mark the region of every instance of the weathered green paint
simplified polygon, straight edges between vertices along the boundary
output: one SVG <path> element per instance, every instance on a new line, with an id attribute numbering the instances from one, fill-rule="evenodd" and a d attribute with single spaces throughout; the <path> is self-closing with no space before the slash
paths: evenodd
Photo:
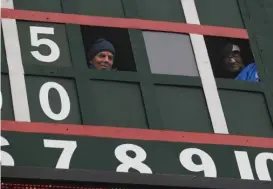
<path id="1" fill-rule="evenodd" d="M 259 71 L 260 76 L 262 81 L 262 85 L 266 99 L 268 109 L 271 116 L 271 123 L 273 126 L 273 87 L 272 89 L 273 83 L 273 69 L 272 62 L 273 56 L 272 52 L 273 44 L 273 36 L 272 38 L 273 28 L 272 24 L 273 10 L 272 12 L 273 5 L 272 1 L 268 0 L 257 1 L 245 0 L 239 0 L 239 2 L 244 21 L 248 31 L 250 38 L 250 42 Z"/>
<path id="2" fill-rule="evenodd" d="M 1 120 L 14 120 L 13 106 L 12 102 L 12 98 L 10 88 L 9 76 L 4 74 L 1 74 L 1 87 L 2 99 L 1 116 Z"/>
<path id="3" fill-rule="evenodd" d="M 110 0 L 112 1 L 106 0 L 61 0 L 62 2 L 63 8 L 65 13 L 70 13 L 88 15 L 102 16 L 117 17 L 124 17 L 124 15 L 123 8 L 121 0 Z"/>
<path id="4" fill-rule="evenodd" d="M 245 28 L 240 11 L 237 1 L 238 0 L 195 0 L 195 2 L 197 9 L 201 25 L 205 25 L 220 26 L 238 28 Z"/>
<path id="5" fill-rule="evenodd" d="M 24 65 L 41 65 L 47 67 L 71 67 L 71 61 L 67 38 L 66 33 L 65 25 L 63 24 L 40 23 L 36 22 L 31 22 L 19 21 L 18 23 L 17 21 L 18 29 L 19 39 L 21 47 L 22 59 Z M 40 53 L 41 54 L 45 56 L 50 54 L 51 53 L 51 49 L 46 45 L 41 45 L 37 47 L 31 45 L 30 30 L 30 26 L 32 26 L 54 28 L 54 35 L 44 34 L 38 34 L 38 39 L 46 38 L 51 40 L 57 44 L 60 50 L 60 56 L 56 61 L 52 62 L 42 62 L 35 58 L 31 53 L 31 51 L 39 51 Z"/>
<path id="6" fill-rule="evenodd" d="M 178 87 L 171 86 L 157 85 L 156 90 L 157 98 L 161 113 L 161 116 L 163 120 L 165 129 L 170 130 L 190 131 L 195 132 L 204 132 L 213 133 L 209 115 L 206 104 L 204 95 L 202 89 L 198 88 L 194 88 Z"/>
<path id="7" fill-rule="evenodd" d="M 62 67 L 58 67 L 38 65 L 24 65 L 24 70 L 27 75 L 45 76 L 54 77 L 72 78 L 76 75 L 80 73 L 79 72 L 78 70 L 73 70 L 72 68 Z"/>
<path id="8" fill-rule="evenodd" d="M 79 109 L 77 91 L 75 86 L 75 82 L 72 80 L 55 78 L 51 77 L 40 77 L 26 76 L 26 81 L 27 91 L 29 102 L 31 121 L 34 122 L 51 122 L 68 123 L 81 124 L 81 117 Z M 47 83 L 48 82 L 56 82 L 56 83 L 61 85 L 66 91 L 69 97 L 70 101 L 70 112 L 66 119 L 65 119 L 61 121 L 55 121 L 48 117 L 41 108 L 42 106 L 39 99 L 40 90 L 43 84 Z M 59 93 L 54 89 L 50 89 L 49 92 L 48 96 L 49 102 L 50 107 L 55 114 L 56 114 L 60 113 L 61 109 L 61 102 Z"/>
<path id="9" fill-rule="evenodd" d="M 162 84 L 174 86 L 181 86 L 198 87 L 202 87 L 201 78 L 199 77 L 194 77 L 184 76 L 172 75 L 158 74 L 154 74 L 152 75 L 153 79 L 153 82 L 156 84 Z"/>
<path id="10" fill-rule="evenodd" d="M 100 81 L 92 80 L 85 83 L 88 98 L 84 100 L 88 107 L 85 111 L 87 111 L 89 115 L 89 124 L 118 126 L 127 127 L 148 128 L 141 94 L 140 89 L 138 84 L 132 83 L 116 82 Z"/>
<path id="11" fill-rule="evenodd" d="M 1 30 L 1 73 L 7 73 L 8 71 L 7 63 L 6 54 L 4 43 L 2 31 Z M 2 30 L 2 28 L 0 29 Z"/>
<path id="12" fill-rule="evenodd" d="M 246 9 L 244 12 L 244 22 L 246 23 L 248 31 L 249 31 L 253 34 L 255 33 L 256 35 L 259 34 L 263 35 L 272 36 L 273 27 L 270 21 L 272 21 L 272 14 L 273 16 L 272 9 L 272 1 L 270 0 L 253 1 L 249 0 L 239 0 L 242 9 Z"/>
<path id="13" fill-rule="evenodd" d="M 255 136 L 268 137 L 273 137 L 273 129 L 264 96 L 262 93 L 246 92 L 235 91 L 229 90 L 219 90 L 219 93 L 227 121 L 230 134 L 241 135 Z"/>
<path id="14" fill-rule="evenodd" d="M 77 147 L 72 155 L 69 167 L 71 169 L 102 170 L 116 172 L 117 167 L 121 164 L 115 156 L 115 150 L 119 145 L 126 144 L 131 144 L 139 146 L 144 150 L 147 156 L 142 163 L 148 166 L 154 174 L 167 174 L 192 175 L 204 177 L 204 171 L 196 172 L 190 171 L 181 164 L 179 157 L 181 152 L 186 149 L 193 148 L 201 150 L 209 155 L 214 162 L 217 172 L 217 178 L 241 178 L 235 156 L 234 151 L 243 151 L 247 152 L 250 160 L 250 163 L 253 168 L 254 178 L 258 180 L 255 167 L 255 159 L 258 154 L 265 152 L 273 153 L 272 149 L 252 148 L 248 147 L 230 146 L 226 146 L 206 144 L 180 143 L 171 142 L 149 141 L 130 140 L 90 137 L 71 136 L 42 134 L 24 134 L 12 132 L 2 132 L 2 136 L 6 138 L 11 145 L 2 147 L 2 150 L 10 154 L 13 158 L 15 162 L 15 166 L 46 167 L 53 168 L 55 167 L 62 151 L 62 149 L 50 148 L 44 148 L 43 139 L 57 140 L 76 141 L 77 143 Z M 198 165 L 202 163 L 199 155 L 195 155 L 188 161 L 191 161 Z M 273 162 L 269 160 L 267 164 L 270 175 L 273 176 Z M 130 150 L 126 153 L 133 162 L 136 155 L 133 150 Z M 128 172 L 134 172 L 139 173 L 139 171 L 131 167 Z M 212 165 L 209 169 L 213 169 Z"/>
<path id="15" fill-rule="evenodd" d="M 128 6 L 132 5 L 130 6 L 135 8 L 134 9 L 132 8 L 129 13 L 129 11 L 127 11 L 127 15 L 130 17 L 145 19 L 150 20 L 164 21 L 179 22 L 185 22 L 185 19 L 183 11 L 180 0 L 147 0 L 143 1 L 139 0 L 123 0 L 124 4 Z M 130 15 L 131 13 L 130 14 L 131 11 L 135 13 L 137 14 L 135 15 Z"/>
<path id="16" fill-rule="evenodd" d="M 264 69 L 265 75 L 264 80 L 265 86 L 264 84 L 266 98 L 269 110 L 270 110 L 272 122 L 273 123 L 273 80 L 273 67 L 272 63 L 273 57 L 272 51 L 273 47 L 272 41 L 273 43 L 273 37 L 259 36 L 257 36 L 257 41 L 262 59 L 265 66 L 265 71 Z"/>
<path id="17" fill-rule="evenodd" d="M 264 91 L 263 86 L 259 83 L 250 82 L 234 80 L 221 78 L 217 78 L 216 81 L 218 89 L 227 89 L 236 91 L 240 91 L 257 92 L 262 92 Z"/>
<path id="18" fill-rule="evenodd" d="M 52 12 L 62 12 L 61 0 L 25 0 L 13 0 L 14 4 L 14 8 L 16 9 L 31 10 L 37 11 Z"/>

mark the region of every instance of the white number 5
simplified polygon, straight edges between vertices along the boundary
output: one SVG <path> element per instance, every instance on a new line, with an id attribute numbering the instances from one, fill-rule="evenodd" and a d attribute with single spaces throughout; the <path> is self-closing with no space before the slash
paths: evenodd
<path id="1" fill-rule="evenodd" d="M 56 165 L 56 168 L 63 169 L 69 169 L 70 162 L 73 154 L 76 148 L 77 148 L 77 144 L 76 141 L 70 141 L 60 140 L 56 140 L 44 139 L 44 146 L 48 148 L 63 148 L 63 150 Z"/>
<path id="2" fill-rule="evenodd" d="M 41 45 L 46 45 L 50 48 L 51 52 L 49 55 L 43 55 L 38 51 L 31 51 L 31 53 L 37 60 L 48 63 L 56 61 L 59 58 L 60 54 L 60 50 L 57 44 L 53 41 L 49 39 L 43 38 L 39 39 L 38 36 L 38 34 L 49 34 L 53 35 L 54 33 L 54 28 L 48 27 L 42 27 L 30 26 L 30 30 L 31 44 L 33 46 L 38 47 Z"/>

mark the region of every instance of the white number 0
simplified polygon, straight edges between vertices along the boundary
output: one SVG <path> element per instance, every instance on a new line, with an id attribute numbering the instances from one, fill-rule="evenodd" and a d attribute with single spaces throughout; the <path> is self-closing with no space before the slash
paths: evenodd
<path id="1" fill-rule="evenodd" d="M 255 159 L 255 166 L 257 175 L 260 181 L 261 180 L 266 181 L 270 181 L 272 180 L 270 176 L 269 170 L 267 165 L 267 161 L 270 160 L 272 160 L 273 162 L 273 153 L 264 152 L 257 155 Z M 245 151 L 234 151 L 237 162 L 237 163 L 242 180 L 243 179 L 250 180 L 254 180 L 254 176 L 250 162 L 248 155 L 249 154 Z"/>
<path id="2" fill-rule="evenodd" d="M 70 111 L 70 100 L 68 94 L 64 88 L 59 84 L 54 82 L 48 82 L 44 84 L 43 84 L 40 90 L 39 94 L 39 98 L 41 106 L 42 109 L 47 116 L 52 119 L 58 121 L 63 120 L 69 115 Z M 57 114 L 53 112 L 52 111 L 50 107 L 49 102 L 48 94 L 50 89 L 52 89 L 52 88 L 56 89 L 58 92 L 60 96 L 61 104 L 61 111 Z"/>
<path id="3" fill-rule="evenodd" d="M 38 47 L 41 45 L 46 45 L 50 48 L 51 52 L 49 55 L 43 55 L 38 51 L 31 51 L 31 53 L 37 60 L 48 63 L 56 61 L 59 58 L 60 54 L 60 50 L 57 44 L 53 41 L 49 39 L 43 38 L 39 39 L 38 36 L 38 34 L 49 34 L 53 35 L 54 33 L 54 28 L 48 27 L 42 27 L 30 26 L 30 30 L 31 44 L 33 46 Z"/>
<path id="4" fill-rule="evenodd" d="M 76 148 L 77 148 L 77 144 L 76 141 L 70 141 L 60 140 L 56 140 L 44 139 L 44 146 L 48 148 L 63 148 L 63 150 L 56 165 L 56 168 L 63 169 L 69 169 L 70 162 L 73 154 Z"/>

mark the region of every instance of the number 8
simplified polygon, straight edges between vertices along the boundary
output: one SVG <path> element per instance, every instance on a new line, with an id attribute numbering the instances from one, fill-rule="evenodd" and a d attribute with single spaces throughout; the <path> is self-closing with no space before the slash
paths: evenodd
<path id="1" fill-rule="evenodd" d="M 145 150 L 138 146 L 133 144 L 121 144 L 123 145 L 119 145 L 115 150 L 115 155 L 116 157 L 122 164 L 119 165 L 116 170 L 118 172 L 128 172 L 130 168 L 132 168 L 139 171 L 140 173 L 144 173 L 151 174 L 152 172 L 152 170 L 145 164 L 143 162 L 146 158 L 147 155 L 146 154 Z M 133 158 L 129 157 L 125 152 L 132 151 L 137 155 Z"/>

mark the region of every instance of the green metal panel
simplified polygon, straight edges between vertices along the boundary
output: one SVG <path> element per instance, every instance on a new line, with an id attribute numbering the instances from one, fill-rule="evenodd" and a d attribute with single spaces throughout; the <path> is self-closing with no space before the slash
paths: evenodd
<path id="1" fill-rule="evenodd" d="M 1 73 L 7 73 L 8 71 L 7 63 L 6 54 L 4 42 L 2 30 L 1 33 Z"/>
<path id="2" fill-rule="evenodd" d="M 248 32 L 250 37 L 250 41 L 258 68 L 259 68 L 259 74 L 261 78 L 264 91 L 266 98 L 267 105 L 270 112 L 272 125 L 273 125 L 273 88 L 272 90 L 273 82 L 273 69 L 272 62 L 273 56 L 272 52 L 273 44 L 273 36 L 272 38 L 273 28 L 272 24 L 273 18 L 273 10 L 272 12 L 273 5 L 272 1 L 268 0 L 259 1 L 243 0 L 239 0 L 239 2 L 244 21 L 247 27 Z"/>
<path id="3" fill-rule="evenodd" d="M 145 45 L 143 35 L 141 30 L 137 30 L 131 29 L 129 31 L 130 39 L 133 51 L 137 71 L 139 75 L 140 81 L 140 85 L 144 103 L 147 117 L 150 129 L 163 129 L 163 124 L 161 119 L 158 105 L 155 97 L 156 95 L 156 91 L 152 80 L 152 76 L 149 64 L 149 62 L 146 49 L 145 50 Z"/>
<path id="4" fill-rule="evenodd" d="M 160 107 L 161 112 L 161 116 L 163 120 L 164 124 L 164 128 L 168 130 L 175 130 L 197 132 L 204 132 L 213 133 L 209 115 L 206 104 L 205 98 L 202 89 L 196 88 L 179 87 L 169 86 L 157 85 L 156 89 L 158 102 Z"/>
<path id="5" fill-rule="evenodd" d="M 266 137 L 273 137 L 273 129 L 267 107 L 266 102 L 262 93 L 244 92 L 228 90 L 219 90 L 219 93 L 223 107 L 228 126 L 230 134 L 241 135 L 255 136 Z"/>
<path id="6" fill-rule="evenodd" d="M 118 17 L 124 17 L 123 8 L 121 0 L 72 0 L 62 0 L 62 1 L 64 12 L 69 13 L 79 14 L 88 15 L 99 16 Z"/>
<path id="7" fill-rule="evenodd" d="M 88 98 L 84 100 L 88 105 L 88 109 L 83 110 L 89 112 L 89 124 L 102 125 L 118 126 L 125 127 L 148 128 L 147 122 L 142 99 L 140 91 L 138 84 L 133 83 L 115 82 L 102 81 L 90 80 L 86 85 L 86 91 Z"/>
<path id="8" fill-rule="evenodd" d="M 133 17 L 150 20 L 166 21 L 179 22 L 185 22 L 185 19 L 183 11 L 180 0 L 144 0 L 123 0 L 123 1 L 125 5 L 130 4 L 135 7 L 126 12 L 127 17 Z M 129 12 L 132 10 L 133 14 Z"/>
<path id="9" fill-rule="evenodd" d="M 256 92 L 263 92 L 263 86 L 259 84 L 261 83 L 248 82 L 235 80 L 222 78 L 218 78 L 217 77 L 216 82 L 218 89 L 226 89 L 243 91 Z"/>
<path id="10" fill-rule="evenodd" d="M 173 85 L 176 86 L 187 86 L 194 87 L 194 86 L 202 88 L 201 78 L 199 77 L 180 76 L 168 75 L 158 74 L 154 74 L 153 77 L 153 81 L 157 84 Z"/>
<path id="11" fill-rule="evenodd" d="M 17 22 L 18 26 L 18 30 L 23 62 L 24 65 L 40 65 L 50 67 L 70 67 L 72 66 L 68 44 L 66 32 L 64 24 L 39 23 L 37 22 L 22 22 Z M 35 40 L 31 41 L 30 26 L 41 27 L 54 28 L 54 34 L 38 34 L 38 40 L 51 40 L 52 42 L 57 44 L 60 51 L 60 55 L 58 59 L 52 62 L 43 62 L 35 58 L 31 53 L 31 51 L 38 51 L 41 55 L 47 56 L 53 53 L 51 49 L 48 45 L 47 46 L 48 42 L 41 42 L 46 44 L 40 45 L 37 47 L 31 44 L 36 42 Z M 39 29 L 42 32 L 46 31 L 42 28 Z M 31 34 L 34 36 L 36 33 Z"/>
<path id="12" fill-rule="evenodd" d="M 263 64 L 265 68 L 264 72 L 264 82 L 263 80 L 264 85 L 266 98 L 269 110 L 270 110 L 272 123 L 272 129 L 273 127 L 273 83 L 273 63 L 272 65 L 273 55 L 272 51 L 273 47 L 273 37 L 261 36 L 258 35 L 257 38 L 257 43 L 259 47 L 260 51 L 261 59 L 262 57 Z"/>
<path id="13" fill-rule="evenodd" d="M 195 0 L 195 2 L 199 16 L 199 17 L 201 24 L 206 25 L 220 26 L 238 28 L 243 28 L 245 27 L 241 16 L 240 10 L 238 6 L 237 0 Z"/>
<path id="14" fill-rule="evenodd" d="M 88 97 L 86 90 L 87 77 L 84 77 L 85 73 L 88 71 L 86 62 L 85 51 L 82 36 L 81 30 L 81 26 L 77 25 L 67 24 L 66 29 L 71 58 L 75 69 L 73 70 L 75 74 L 75 78 L 77 90 L 78 99 L 80 106 L 81 115 L 83 124 L 88 124 L 89 115 L 89 111 L 85 111 L 88 109 L 88 104 L 85 102 Z"/>
<path id="15" fill-rule="evenodd" d="M 1 120 L 14 120 L 13 106 L 12 102 L 12 98 L 11 94 L 10 85 L 9 76 L 7 75 L 1 74 L 1 87 L 2 99 L 1 116 Z"/>
<path id="16" fill-rule="evenodd" d="M 73 80 L 53 78 L 54 77 L 40 77 L 26 76 L 26 84 L 28 97 L 29 107 L 30 111 L 31 121 L 36 122 L 51 122 L 68 123 L 81 124 L 81 117 L 79 108 L 78 101 L 77 91 Z M 44 112 L 42 108 L 42 104 L 47 103 L 44 101 L 40 102 L 39 97 L 42 86 L 48 82 L 54 82 L 62 86 L 65 90 L 69 97 L 70 103 L 70 110 L 68 116 L 63 120 L 54 120 L 47 116 Z M 49 105 L 53 113 L 58 114 L 61 110 L 63 105 L 61 103 L 61 97 L 59 93 L 53 88 L 49 90 L 48 97 Z"/>
<path id="17" fill-rule="evenodd" d="M 251 0 L 239 0 L 240 6 L 243 14 L 244 20 L 245 24 L 246 22 L 247 29 L 251 34 L 268 35 L 272 37 L 273 27 L 271 23 L 273 14 L 272 12 L 268 11 L 268 9 L 272 8 L 272 1 L 270 0 L 253 1 Z"/>
<path id="18" fill-rule="evenodd" d="M 130 140 L 94 137 L 72 136 L 41 134 L 26 134 L 11 132 L 3 132 L 2 135 L 11 144 L 0 149 L 10 154 L 13 158 L 15 162 L 15 166 L 44 167 L 54 168 L 58 161 L 64 161 L 59 158 L 63 148 L 48 148 L 44 147 L 43 139 L 58 140 L 73 141 L 77 142 L 77 146 L 71 157 L 68 169 L 97 170 L 111 171 L 116 172 L 117 168 L 121 163 L 117 158 L 115 154 L 115 149 L 123 144 L 131 144 L 136 145 L 143 150 L 146 155 L 141 157 L 147 157 L 140 161 L 133 157 L 137 156 L 140 158 L 139 152 L 134 154 L 134 150 L 124 150 L 124 162 L 127 166 L 126 159 L 131 167 L 128 172 L 140 173 L 135 166 L 139 167 L 148 166 L 154 174 L 165 174 L 192 175 L 204 177 L 204 171 L 192 171 L 187 168 L 192 167 L 201 164 L 201 158 L 208 160 L 202 162 L 209 167 L 210 173 L 216 166 L 217 178 L 241 178 L 234 152 L 235 151 L 242 151 L 248 154 L 250 166 L 255 168 L 255 157 L 262 152 L 273 153 L 273 149 L 244 147 L 234 146 L 229 146 L 206 144 L 183 143 L 171 142 L 152 141 Z M 204 153 L 201 157 L 197 155 L 190 156 L 183 158 L 184 162 L 188 167 L 184 167 L 180 161 L 180 152 L 192 148 L 195 153 L 198 150 Z M 267 164 L 269 173 L 273 174 L 273 165 L 269 160 Z M 258 180 L 256 169 L 252 169 L 255 180 Z M 244 175 L 249 175 L 249 169 L 244 169 Z M 208 164 L 210 157 L 213 163 Z M 65 150 L 70 151 L 70 150 L 67 145 Z M 134 163 L 135 161 L 141 164 Z M 208 157 L 204 156 L 205 153 Z"/>
<path id="19" fill-rule="evenodd" d="M 55 12 L 62 12 L 61 0 L 13 0 L 14 4 L 14 8 L 16 9 L 33 10 L 38 11 Z"/>

